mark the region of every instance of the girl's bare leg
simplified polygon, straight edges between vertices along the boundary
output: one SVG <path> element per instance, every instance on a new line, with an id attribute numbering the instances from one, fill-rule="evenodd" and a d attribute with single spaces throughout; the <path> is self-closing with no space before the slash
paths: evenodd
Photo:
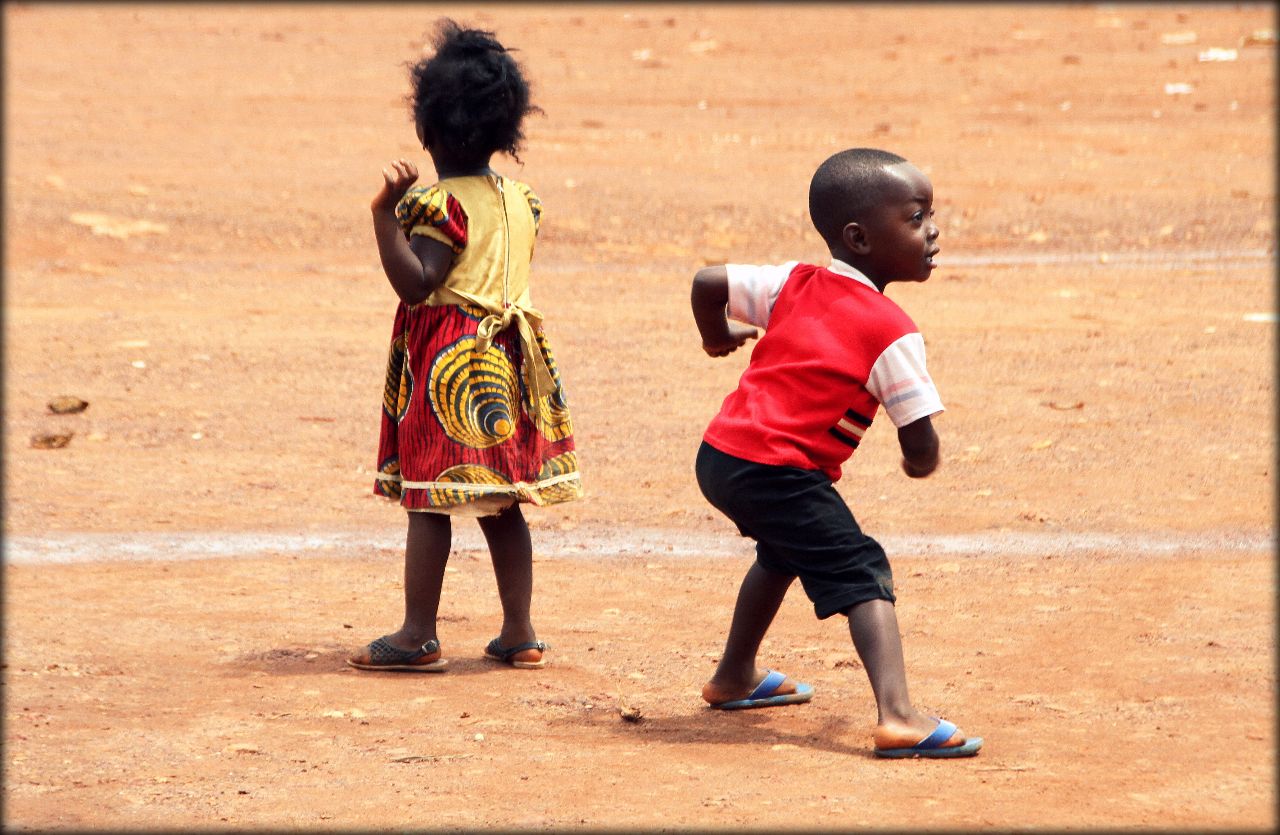
<path id="1" fill-rule="evenodd" d="M 480 517 L 479 524 L 489 546 L 503 612 L 503 624 L 499 639 L 501 647 L 510 647 L 537 640 L 530 616 L 532 589 L 532 550 L 530 533 L 518 503 L 493 516 Z M 542 656 L 538 650 L 528 650 L 529 655 Z M 522 653 L 517 660 L 538 660 L 534 658 L 526 659 Z"/>
<path id="2" fill-rule="evenodd" d="M 448 515 L 425 512 L 409 512 L 404 575 L 404 594 L 405 602 L 404 619 L 400 630 L 387 636 L 388 642 L 400 649 L 416 649 L 428 640 L 437 639 L 436 623 L 444 576 L 451 545 L 451 521 Z"/>

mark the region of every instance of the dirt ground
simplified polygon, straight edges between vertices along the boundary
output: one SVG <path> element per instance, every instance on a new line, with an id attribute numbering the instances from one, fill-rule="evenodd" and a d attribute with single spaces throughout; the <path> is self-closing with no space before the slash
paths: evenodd
<path id="1" fill-rule="evenodd" d="M 1275 828 L 1274 480 L 1275 13 L 1271 5 L 310 5 L 4 4 L 4 824 L 7 829 L 574 829 Z M 823 259 L 804 201 L 811 171 L 831 152 L 855 145 L 886 147 L 913 160 L 934 179 L 942 253 L 929 283 L 889 288 L 922 329 L 942 399 L 943 468 L 921 483 L 901 476 L 892 431 L 878 421 L 838 484 L 862 525 L 891 549 L 913 700 L 987 740 L 980 756 L 963 762 L 879 761 L 869 751 L 875 704 L 841 622 L 817 622 L 798 588 L 785 603 L 761 659 L 816 687 L 807 706 L 732 714 L 706 710 L 698 691 L 715 664 L 750 547 L 700 498 L 690 469 L 701 432 L 749 358 L 703 356 L 687 306 L 689 279 L 702 264 Z M 420 154 L 404 103 L 405 69 L 444 8 L 518 46 L 545 114 L 530 121 L 523 166 L 503 158 L 498 167 L 531 183 L 547 206 L 533 282 L 568 387 L 588 497 L 528 514 L 535 537 L 535 623 L 551 648 L 547 670 L 510 671 L 480 658 L 499 621 L 492 573 L 470 522 L 460 522 L 440 619 L 449 672 L 435 677 L 359 673 L 342 664 L 347 651 L 399 625 L 402 511 L 369 495 L 393 298 L 372 245 L 367 206 L 389 157 Z M 51 414 L 46 404 L 64 394 L 89 401 L 81 414 Z M 71 435 L 64 447 L 40 449 L 36 437 Z"/>

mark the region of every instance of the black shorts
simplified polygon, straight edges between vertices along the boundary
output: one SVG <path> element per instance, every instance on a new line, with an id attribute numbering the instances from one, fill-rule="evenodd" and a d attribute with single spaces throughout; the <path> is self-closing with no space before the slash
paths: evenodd
<path id="1" fill-rule="evenodd" d="M 760 464 L 728 455 L 703 442 L 696 458 L 696 474 L 701 490 L 709 502 L 735 523 L 742 535 L 757 541 L 757 561 L 764 569 L 798 577 L 820 620 L 847 611 L 853 606 L 876 598 L 895 602 L 891 569 L 881 544 L 864 534 L 828 477 L 820 471 Z"/>

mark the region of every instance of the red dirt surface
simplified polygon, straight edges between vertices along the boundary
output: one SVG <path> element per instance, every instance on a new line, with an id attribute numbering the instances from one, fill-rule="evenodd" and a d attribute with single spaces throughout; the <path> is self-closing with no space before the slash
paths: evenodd
<path id="1" fill-rule="evenodd" d="M 500 622 L 491 571 L 467 521 L 445 588 L 440 636 L 452 666 L 442 676 L 364 675 L 342 664 L 347 651 L 399 624 L 402 511 L 368 495 L 393 294 L 379 271 L 366 209 L 388 158 L 420 154 L 407 113 L 404 62 L 418 57 L 439 6 L 4 4 L 5 422 L 4 826 L 11 829 L 260 828 L 1274 828 L 1274 9 L 1267 5 L 461 6 L 456 15 L 519 48 L 545 115 L 529 122 L 524 164 L 497 163 L 533 185 L 547 206 L 533 284 L 567 382 L 589 497 L 529 514 L 535 537 L 535 623 L 552 648 L 545 671 L 510 671 L 479 657 Z M 875 704 L 841 622 L 817 622 L 798 588 L 784 605 L 761 659 L 816 687 L 809 705 L 728 715 L 704 709 L 697 693 L 716 662 L 749 547 L 698 495 L 691 464 L 703 428 L 747 361 L 746 351 L 715 362 L 700 352 L 686 295 L 702 264 L 824 258 L 805 211 L 808 177 L 826 155 L 853 145 L 883 146 L 913 160 L 934 179 L 943 254 L 929 283 L 889 289 L 922 328 L 942 400 L 943 468 L 922 483 L 901 476 L 893 433 L 877 423 L 838 485 L 866 530 L 891 544 L 913 700 L 987 740 L 981 756 L 964 762 L 879 762 L 869 752 Z M 209 559 L 126 559 L 130 548 L 159 550 L 193 542 L 214 549 Z M 90 402 L 81 414 L 51 415 L 45 404 L 62 394 Z M 71 435 L 61 448 L 37 448 L 42 435 Z M 1199 60 L 1212 48 L 1236 50 L 1233 60 Z"/>

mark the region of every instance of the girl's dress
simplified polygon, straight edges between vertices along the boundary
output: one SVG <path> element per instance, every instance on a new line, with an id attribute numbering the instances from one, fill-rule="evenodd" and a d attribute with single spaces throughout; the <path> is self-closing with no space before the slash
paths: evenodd
<path id="1" fill-rule="evenodd" d="M 407 510 L 469 515 L 492 515 L 518 501 L 544 505 L 574 500 L 583 494 L 567 404 L 556 364 L 542 327 L 542 316 L 529 302 L 529 272 L 542 205 L 526 184 L 497 175 L 448 178 L 431 187 L 415 186 L 401 200 L 395 211 L 406 236 L 426 235 L 448 244 L 456 255 L 446 282 L 419 305 L 398 305 L 388 361 L 374 493 L 398 500 Z"/>

